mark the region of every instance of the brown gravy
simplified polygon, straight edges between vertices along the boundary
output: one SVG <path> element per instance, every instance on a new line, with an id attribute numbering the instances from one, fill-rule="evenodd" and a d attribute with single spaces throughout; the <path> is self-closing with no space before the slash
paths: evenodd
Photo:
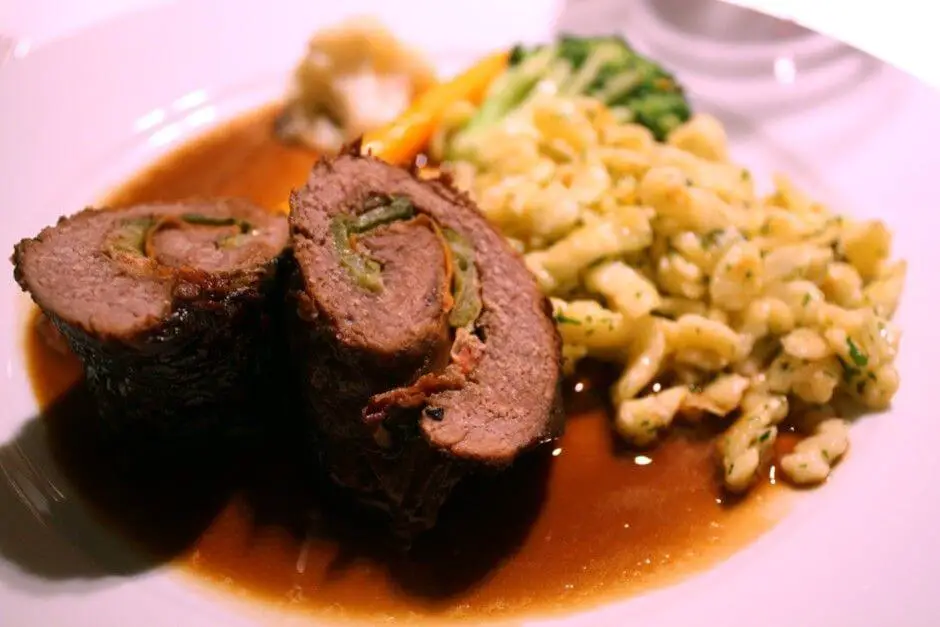
<path id="1" fill-rule="evenodd" d="M 444 510 L 440 524 L 405 555 L 385 545 L 370 523 L 348 514 L 326 491 L 313 497 L 299 485 L 287 454 L 280 450 L 258 463 L 231 496 L 223 491 L 218 511 L 185 528 L 163 498 L 132 496 L 94 475 L 93 466 L 74 451 L 65 465 L 94 508 L 144 549 L 174 559 L 186 571 L 241 593 L 248 591 L 276 604 L 289 605 L 325 616 L 377 620 L 382 617 L 482 620 L 531 613 L 570 611 L 660 585 L 716 563 L 769 528 L 782 511 L 784 491 L 765 483 L 741 503 L 728 504 L 718 487 L 711 441 L 706 435 L 687 433 L 672 436 L 656 449 L 643 453 L 622 448 L 610 430 L 605 400 L 609 374 L 597 371 L 567 382 L 569 420 L 566 434 L 556 447 L 529 456 L 503 475 L 467 481 Z M 274 108 L 246 116 L 169 156 L 110 197 L 112 205 L 200 196 L 243 196 L 265 206 L 275 206 L 305 177 L 314 155 L 278 144 L 270 134 Z M 57 398 L 88 398 L 65 391 L 79 381 L 79 368 L 72 358 L 51 351 L 33 330 L 25 343 L 36 397 L 47 407 Z M 58 447 L 78 447 L 73 440 Z"/>

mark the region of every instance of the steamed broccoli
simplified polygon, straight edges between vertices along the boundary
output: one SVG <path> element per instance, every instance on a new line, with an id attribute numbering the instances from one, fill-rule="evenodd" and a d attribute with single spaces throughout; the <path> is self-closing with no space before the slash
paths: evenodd
<path id="1" fill-rule="evenodd" d="M 458 146 L 464 138 L 499 121 L 526 101 L 539 83 L 548 83 L 561 95 L 588 95 L 602 101 L 624 122 L 634 122 L 649 128 L 660 141 L 672 130 L 690 117 L 690 108 L 681 87 L 665 69 L 634 51 L 624 39 L 616 36 L 583 38 L 563 35 L 556 43 L 531 47 L 516 46 L 512 51 L 507 70 L 491 85 L 483 102 L 476 113 L 453 139 L 453 146 Z"/>

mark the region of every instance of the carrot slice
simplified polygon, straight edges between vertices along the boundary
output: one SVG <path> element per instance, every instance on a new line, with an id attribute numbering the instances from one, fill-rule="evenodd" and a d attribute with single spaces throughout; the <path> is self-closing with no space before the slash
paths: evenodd
<path id="1" fill-rule="evenodd" d="M 482 101 L 490 85 L 508 67 L 509 51 L 500 51 L 485 57 L 459 75 L 448 81 L 435 84 L 422 91 L 406 110 L 394 120 L 380 129 L 368 133 L 363 137 L 362 150 L 395 165 L 410 165 L 421 150 L 425 148 L 446 110 L 457 101 L 465 100 L 477 104 Z M 275 212 L 288 214 L 290 210 L 289 201 L 285 199 L 274 207 Z"/>
<path id="2" fill-rule="evenodd" d="M 464 99 L 478 104 L 483 98 L 492 81 L 504 71 L 508 64 L 509 52 L 501 51 L 484 58 L 452 80 L 435 85 L 420 95 L 398 118 L 379 130 L 366 134 L 363 140 L 362 150 L 395 165 L 409 165 L 427 144 L 445 111 L 454 103 Z"/>

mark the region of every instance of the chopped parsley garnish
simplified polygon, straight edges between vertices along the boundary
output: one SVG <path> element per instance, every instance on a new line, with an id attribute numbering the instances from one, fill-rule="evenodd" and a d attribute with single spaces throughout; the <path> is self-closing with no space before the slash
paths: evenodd
<path id="1" fill-rule="evenodd" d="M 768 429 L 761 434 L 758 441 L 761 443 L 767 441 L 771 434 L 771 430 Z"/>
<path id="2" fill-rule="evenodd" d="M 569 317 L 561 313 L 557 313 L 554 315 L 554 319 L 557 323 L 561 324 L 582 325 L 581 321 L 577 319 Z"/>
<path id="3" fill-rule="evenodd" d="M 856 366 L 863 367 L 867 365 L 869 361 L 867 355 L 860 351 L 857 346 L 849 336 L 846 339 L 850 357 Z"/>
<path id="4" fill-rule="evenodd" d="M 808 305 L 811 300 L 811 296 L 809 293 L 805 293 L 803 299 L 802 304 L 804 307 Z"/>

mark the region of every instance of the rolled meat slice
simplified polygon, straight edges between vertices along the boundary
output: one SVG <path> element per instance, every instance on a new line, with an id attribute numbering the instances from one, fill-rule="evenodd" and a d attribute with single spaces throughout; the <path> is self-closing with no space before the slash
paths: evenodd
<path id="1" fill-rule="evenodd" d="M 521 453 L 560 434 L 563 423 L 560 401 L 560 343 L 548 305 L 520 258 L 489 225 L 467 197 L 452 188 L 447 180 L 422 181 L 409 172 L 359 154 L 355 145 L 334 159 L 322 159 L 314 168 L 305 187 L 292 193 L 290 222 L 295 263 L 288 299 L 295 313 L 289 325 L 292 348 L 304 389 L 309 423 L 322 462 L 336 482 L 355 491 L 361 500 L 390 513 L 395 530 L 406 537 L 433 525 L 441 505 L 460 478 L 473 470 L 506 467 Z"/>
<path id="2" fill-rule="evenodd" d="M 88 385 L 97 402 L 104 424 L 115 433 L 138 437 L 143 444 L 157 444 L 172 436 L 175 451 L 199 441 L 198 436 L 247 427 L 249 401 L 261 395 L 258 389 L 270 346 L 269 319 L 282 295 L 278 283 L 288 238 L 287 219 L 243 201 L 228 200 L 174 204 L 150 204 L 121 209 L 86 209 L 16 244 L 13 259 L 16 280 L 60 331 L 83 364 Z"/>

